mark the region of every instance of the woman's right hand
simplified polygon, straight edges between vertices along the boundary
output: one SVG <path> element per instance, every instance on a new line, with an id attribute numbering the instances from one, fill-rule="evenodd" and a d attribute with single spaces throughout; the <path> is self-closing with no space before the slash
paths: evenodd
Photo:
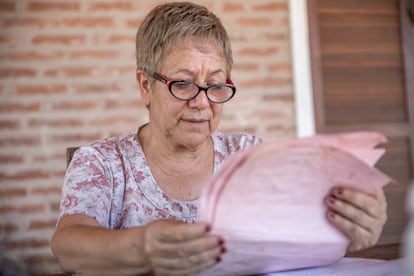
<path id="1" fill-rule="evenodd" d="M 146 227 L 144 237 L 145 249 L 148 263 L 150 264 L 155 275 L 187 275 L 191 273 L 199 272 L 216 264 L 221 260 L 221 255 L 226 251 L 223 239 L 209 233 L 210 228 L 207 224 L 201 223 L 189 224 L 182 222 L 171 220 L 160 220 L 149 223 Z"/>

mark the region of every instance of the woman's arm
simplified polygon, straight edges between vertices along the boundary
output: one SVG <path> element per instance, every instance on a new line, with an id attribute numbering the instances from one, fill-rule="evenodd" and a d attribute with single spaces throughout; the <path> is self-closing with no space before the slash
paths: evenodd
<path id="1" fill-rule="evenodd" d="M 101 227 L 93 218 L 82 215 L 68 215 L 61 219 L 52 238 L 52 249 L 65 271 L 82 274 L 101 275 L 129 275 L 146 274 L 152 272 L 161 275 L 187 274 L 200 271 L 217 263 L 220 259 L 220 255 L 225 251 L 222 240 L 218 237 L 208 234 L 209 228 L 204 224 L 188 224 L 172 220 L 164 220 L 156 221 L 145 226 L 119 230 L 111 230 Z"/>
<path id="2" fill-rule="evenodd" d="M 337 187 L 332 190 L 331 194 L 327 196 L 326 203 L 328 207 L 327 218 L 332 223 L 348 237 L 351 242 L 348 251 L 357 251 L 371 247 L 376 244 L 382 232 L 382 230 L 387 218 L 387 204 L 383 189 L 378 189 L 375 194 L 368 194 L 351 188 Z"/>

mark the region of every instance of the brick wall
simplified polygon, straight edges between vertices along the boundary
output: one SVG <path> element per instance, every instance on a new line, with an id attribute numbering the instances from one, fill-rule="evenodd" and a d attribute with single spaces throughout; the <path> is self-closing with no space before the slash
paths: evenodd
<path id="1" fill-rule="evenodd" d="M 62 181 L 65 169 L 65 147 L 85 144 L 92 140 L 129 131 L 147 121 L 147 111 L 140 102 L 135 80 L 134 36 L 137 26 L 156 1 L 148 0 L 111 1 L 93 0 L 0 0 L 0 239 L 0 265 L 3 271 L 13 271 L 18 274 L 43 274 L 58 273 L 59 269 L 49 247 L 49 241 L 55 225 Z M 235 62 L 232 78 L 238 87 L 238 93 L 232 101 L 226 104 L 220 131 L 245 131 L 258 133 L 266 140 L 295 136 L 287 0 L 205 0 L 196 2 L 206 5 L 221 17 L 232 39 Z"/>

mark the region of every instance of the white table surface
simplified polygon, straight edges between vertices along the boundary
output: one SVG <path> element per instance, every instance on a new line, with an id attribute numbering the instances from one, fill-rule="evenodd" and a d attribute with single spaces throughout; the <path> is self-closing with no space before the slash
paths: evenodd
<path id="1" fill-rule="evenodd" d="M 360 258 L 344 258 L 339 261 L 329 266 L 315 268 L 311 268 L 289 271 L 264 274 L 267 276 L 414 276 L 409 274 L 406 269 L 406 259 L 402 258 L 388 261 L 384 260 Z"/>

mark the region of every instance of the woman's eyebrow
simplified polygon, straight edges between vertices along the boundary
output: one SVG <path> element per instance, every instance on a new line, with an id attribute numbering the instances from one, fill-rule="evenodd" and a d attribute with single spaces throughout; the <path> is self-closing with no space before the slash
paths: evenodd
<path id="1" fill-rule="evenodd" d="M 210 73 L 210 75 L 217 75 L 225 72 L 221 69 L 218 69 Z"/>
<path id="2" fill-rule="evenodd" d="M 173 72 L 172 74 L 182 73 L 189 76 L 194 76 L 196 73 L 188 69 L 183 68 L 179 68 L 179 69 Z M 221 74 L 222 73 L 224 73 L 225 72 L 221 69 L 217 69 L 208 74 L 209 77 Z"/>

